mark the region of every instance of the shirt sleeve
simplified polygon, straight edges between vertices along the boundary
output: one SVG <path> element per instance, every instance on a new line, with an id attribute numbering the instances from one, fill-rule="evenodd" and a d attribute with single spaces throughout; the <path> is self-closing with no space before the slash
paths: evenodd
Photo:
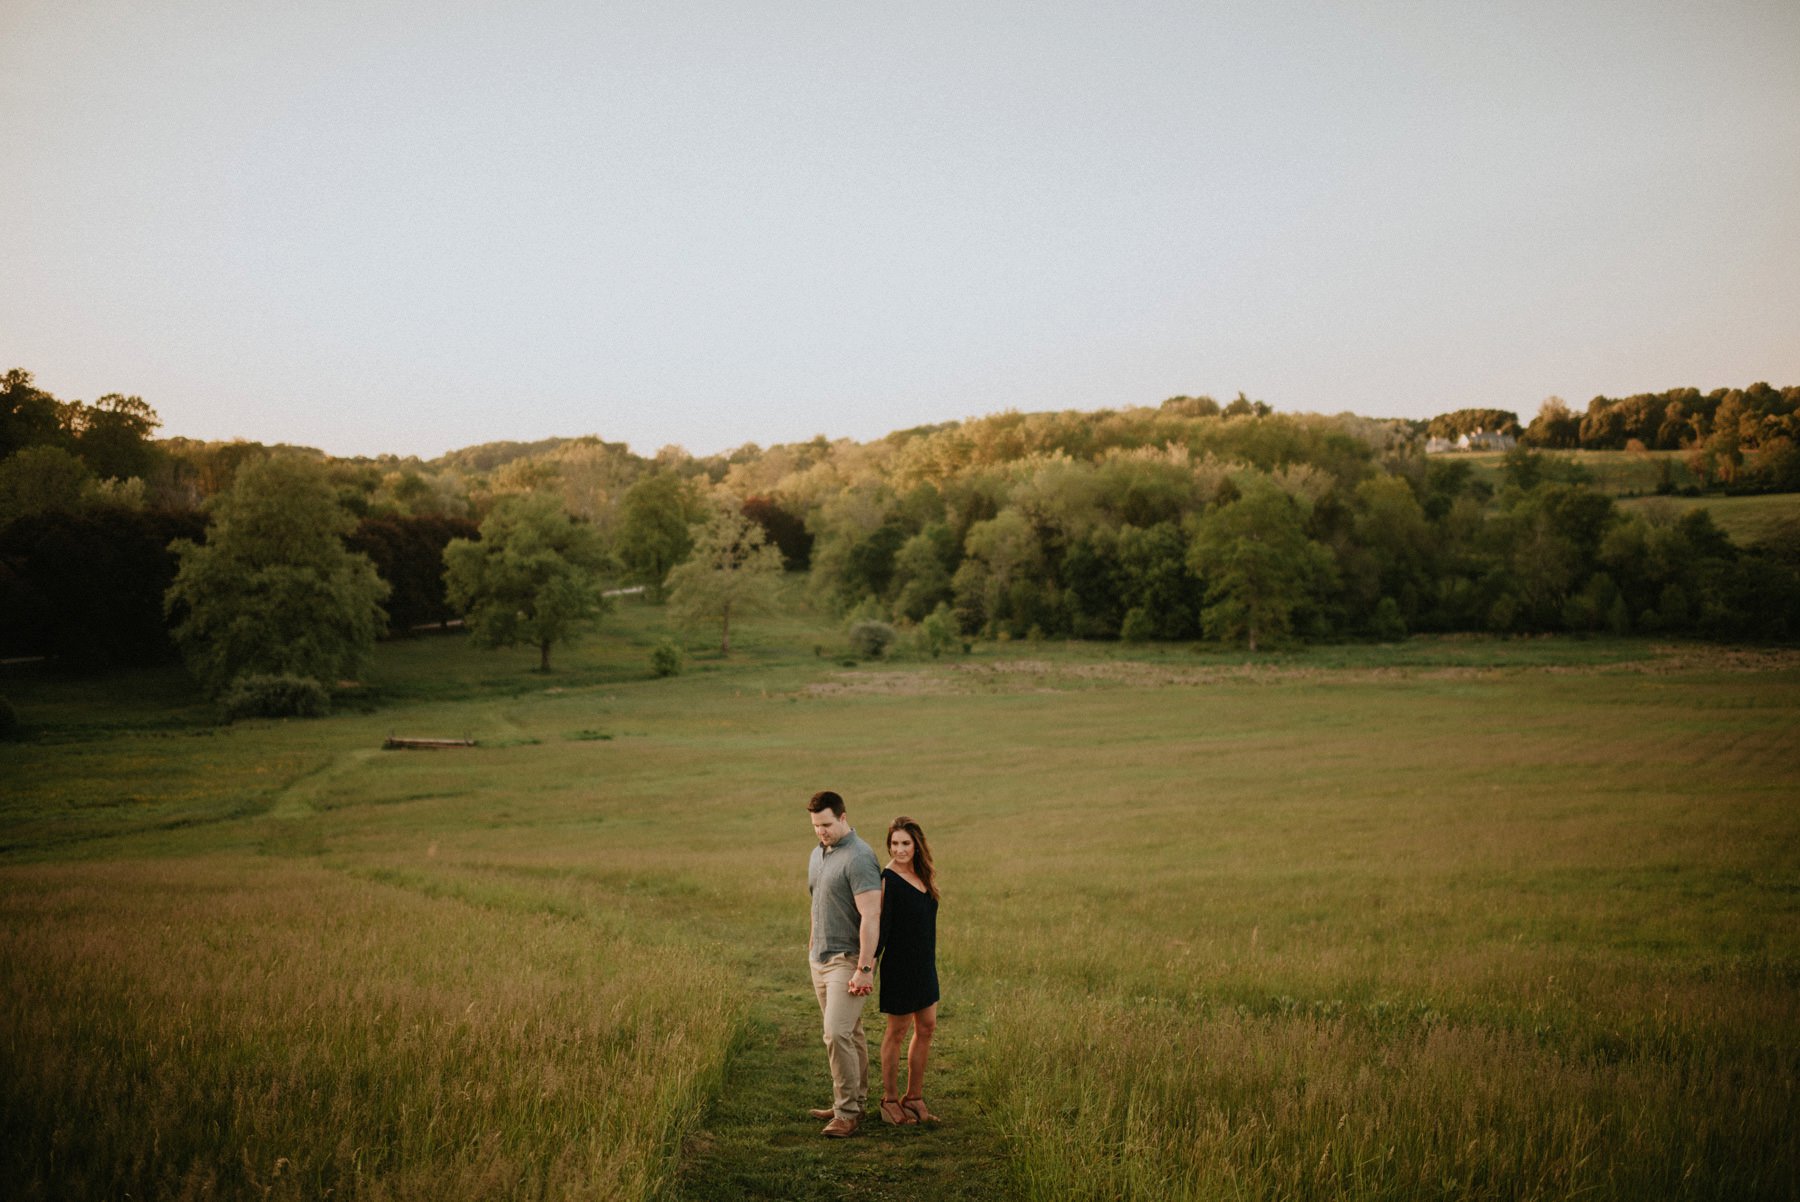
<path id="1" fill-rule="evenodd" d="M 859 893 L 881 889 L 881 872 L 873 851 L 864 846 L 853 859 L 848 874 L 852 892 Z"/>

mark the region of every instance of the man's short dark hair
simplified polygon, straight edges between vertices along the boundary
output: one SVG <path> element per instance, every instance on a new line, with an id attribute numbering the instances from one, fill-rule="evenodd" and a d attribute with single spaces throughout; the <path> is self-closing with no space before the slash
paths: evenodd
<path id="1" fill-rule="evenodd" d="M 810 813 L 816 813 L 829 810 L 836 816 L 841 818 L 845 809 L 845 804 L 840 795 L 833 791 L 826 790 L 815 793 L 807 804 L 807 808 Z"/>

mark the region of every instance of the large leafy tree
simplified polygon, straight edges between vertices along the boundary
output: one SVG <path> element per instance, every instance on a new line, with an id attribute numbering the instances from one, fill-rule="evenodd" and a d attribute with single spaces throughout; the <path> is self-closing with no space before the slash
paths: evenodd
<path id="1" fill-rule="evenodd" d="M 1179 526 L 1169 520 L 1144 528 L 1125 526 L 1119 532 L 1116 545 L 1117 576 L 1122 604 L 1127 612 L 1142 610 L 1139 625 L 1157 639 L 1170 640 L 1189 638 L 1199 632 L 1201 582 L 1193 575 L 1185 558 L 1186 542 Z"/>
<path id="2" fill-rule="evenodd" d="M 1343 600 L 1356 620 L 1366 625 L 1385 612 L 1386 618 L 1377 624 L 1384 633 L 1399 633 L 1416 621 L 1430 599 L 1436 577 L 1434 532 L 1411 487 L 1400 477 L 1382 475 L 1361 482 L 1354 491 L 1350 529 L 1340 552 L 1339 566 L 1346 586 Z"/>
<path id="3" fill-rule="evenodd" d="M 1542 403 L 1538 415 L 1525 430 L 1521 441 L 1534 446 L 1553 449 L 1575 449 L 1580 443 L 1581 418 L 1572 412 L 1561 397 L 1551 396 Z"/>
<path id="4" fill-rule="evenodd" d="M 504 498 L 481 524 L 478 539 L 453 539 L 444 547 L 445 578 L 450 604 L 464 614 L 475 645 L 490 647 L 533 645 L 540 650 L 540 671 L 550 671 L 552 645 L 570 640 L 604 613 L 608 603 L 602 592 L 602 576 L 614 563 L 594 527 L 567 514 L 559 497 L 551 494 L 527 494 Z"/>
<path id="5" fill-rule="evenodd" d="M 704 514 L 692 484 L 669 472 L 656 472 L 635 482 L 623 495 L 616 547 L 618 556 L 631 578 L 649 588 L 653 600 L 663 601 L 666 579 L 670 570 L 687 556 L 692 547 L 691 525 Z"/>
<path id="6" fill-rule="evenodd" d="M 156 455 L 152 435 L 162 423 L 154 409 L 138 397 L 114 393 L 104 396 L 79 412 L 76 449 L 97 477 L 122 479 L 145 476 L 155 463 Z"/>
<path id="7" fill-rule="evenodd" d="M 89 406 L 79 401 L 64 402 L 36 387 L 30 372 L 14 368 L 0 376 L 0 460 L 28 447 L 57 447 L 77 454 L 97 478 L 110 479 L 145 477 L 156 462 L 157 454 L 151 435 L 162 424 L 154 409 L 138 397 L 110 393 Z"/>
<path id="8" fill-rule="evenodd" d="M 1035 610 L 1045 573 L 1042 546 L 1029 520 L 1018 509 L 1009 507 L 992 519 L 974 524 L 965 539 L 966 556 L 953 577 L 956 609 L 963 629 L 1024 634 L 1036 616 Z"/>
<path id="9" fill-rule="evenodd" d="M 1321 593 L 1335 575 L 1329 552 L 1307 536 L 1301 504 L 1264 476 L 1253 476 L 1243 481 L 1238 499 L 1212 508 L 1198 521 L 1189 551 L 1189 564 L 1206 583 L 1206 607 L 1201 614 L 1206 633 L 1222 640 L 1245 639 L 1253 652 L 1259 643 L 1291 632 L 1294 613 Z"/>
<path id="10" fill-rule="evenodd" d="M 721 502 L 707 521 L 694 527 L 693 549 L 688 559 L 668 573 L 669 599 L 674 616 L 686 625 L 717 621 L 721 624 L 721 653 L 729 655 L 732 618 L 765 611 L 773 605 L 784 562 L 779 548 L 768 542 L 763 527 L 746 516 L 736 503 Z"/>
<path id="11" fill-rule="evenodd" d="M 32 373 L 15 367 L 0 376 L 0 460 L 28 446 L 50 445 L 67 446 L 72 441 L 61 420 L 62 405 L 53 395 L 36 387 Z"/>
<path id="12" fill-rule="evenodd" d="M 180 539 L 170 545 L 180 564 L 165 597 L 165 611 L 177 621 L 171 632 L 192 673 L 215 694 L 245 674 L 293 674 L 327 682 L 356 675 L 386 621 L 380 604 L 389 591 L 367 556 L 348 551 L 343 540 L 355 522 L 340 504 L 323 464 L 298 455 L 277 455 L 243 468 L 229 492 L 215 499 L 205 544 Z"/>
<path id="13" fill-rule="evenodd" d="M 84 508 L 93 481 L 90 470 L 73 453 L 53 445 L 38 445 L 26 448 L 0 461 L 0 529 L 15 519 L 43 513 L 74 513 Z"/>

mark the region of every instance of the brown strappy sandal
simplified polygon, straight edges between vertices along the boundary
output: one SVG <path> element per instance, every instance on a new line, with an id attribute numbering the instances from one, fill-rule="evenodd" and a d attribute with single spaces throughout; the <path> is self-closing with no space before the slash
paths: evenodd
<path id="1" fill-rule="evenodd" d="M 936 1123 L 940 1121 L 938 1117 L 928 1109 L 922 1096 L 916 1096 L 907 1095 L 900 1100 L 900 1108 L 912 1116 L 911 1121 L 922 1123 Z"/>
<path id="2" fill-rule="evenodd" d="M 918 1122 L 905 1108 L 898 1099 L 884 1098 L 880 1101 L 879 1110 L 881 1117 L 885 1123 L 892 1125 L 909 1125 Z"/>

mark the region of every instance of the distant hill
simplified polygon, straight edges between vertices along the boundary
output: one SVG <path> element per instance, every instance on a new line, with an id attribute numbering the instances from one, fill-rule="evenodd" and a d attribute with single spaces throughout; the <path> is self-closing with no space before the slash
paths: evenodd
<path id="1" fill-rule="evenodd" d="M 554 437 L 528 442 L 509 441 L 505 440 L 480 444 L 448 452 L 433 460 L 428 461 L 428 466 L 441 469 L 452 468 L 467 472 L 487 472 L 516 460 L 551 453 L 567 444 L 584 441 L 599 441 L 592 436 L 583 437 Z"/>

